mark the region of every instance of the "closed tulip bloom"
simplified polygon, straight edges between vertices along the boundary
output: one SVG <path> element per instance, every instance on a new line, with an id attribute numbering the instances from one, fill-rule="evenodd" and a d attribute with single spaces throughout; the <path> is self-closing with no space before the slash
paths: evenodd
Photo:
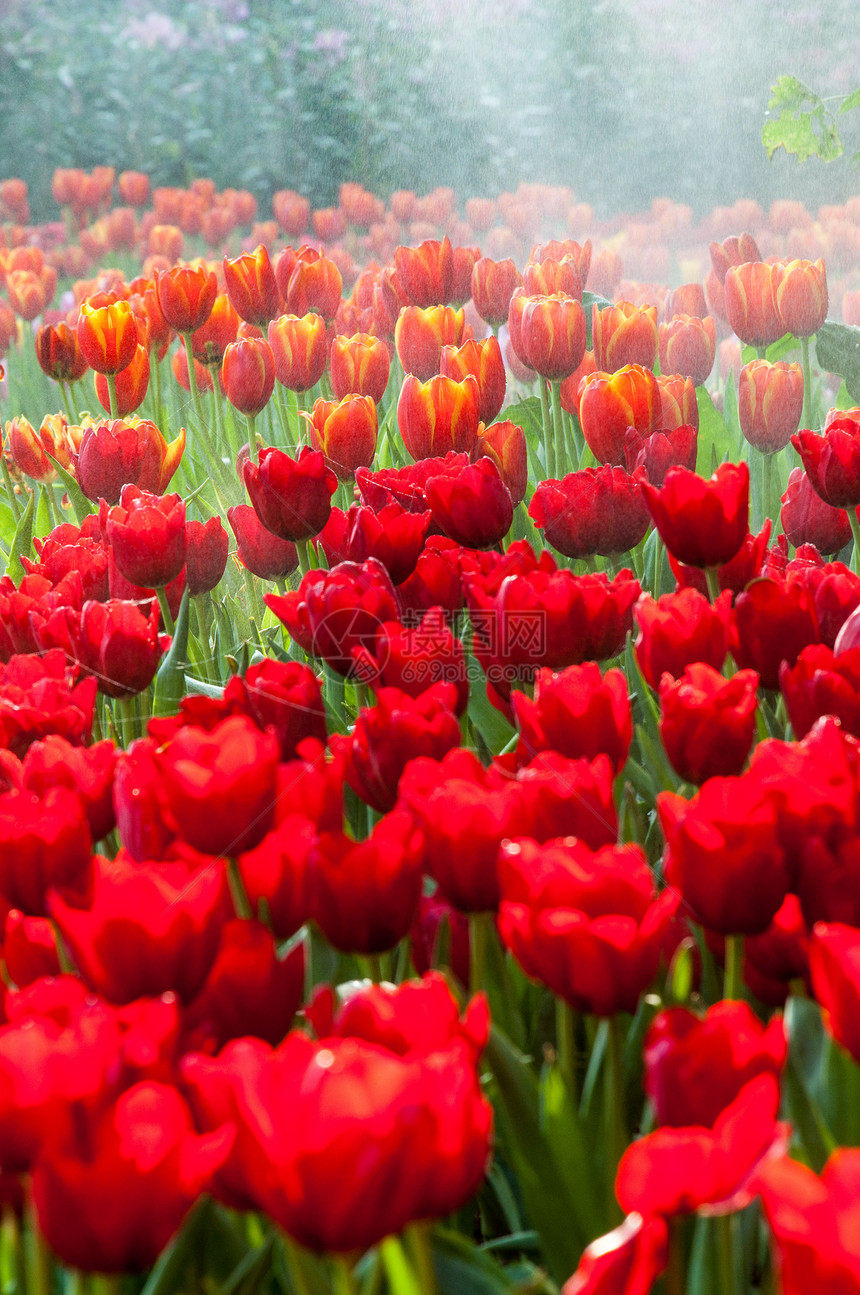
<path id="1" fill-rule="evenodd" d="M 12 419 L 6 426 L 7 448 L 15 467 L 33 480 L 49 482 L 56 479 L 57 469 L 47 457 L 48 453 L 68 470 L 71 464 L 72 446 L 67 422 L 62 414 L 44 417 L 38 433 L 24 416 Z"/>
<path id="2" fill-rule="evenodd" d="M 214 301 L 209 316 L 202 326 L 191 333 L 192 352 L 196 361 L 210 368 L 220 366 L 228 345 L 236 339 L 239 326 L 239 317 L 227 293 L 218 293 Z"/>
<path id="3" fill-rule="evenodd" d="M 860 1063 L 860 948 L 860 932 L 854 927 L 841 922 L 817 922 L 813 929 L 809 952 L 813 992 L 823 1011 L 827 1032 Z"/>
<path id="4" fill-rule="evenodd" d="M 716 333 L 714 319 L 710 316 L 703 318 L 687 315 L 675 315 L 670 321 L 659 326 L 659 361 L 662 374 L 675 374 L 691 378 L 695 385 L 701 385 L 709 376 L 713 368 L 716 351 Z"/>
<path id="5" fill-rule="evenodd" d="M 255 511 L 264 526 L 282 539 L 294 542 L 308 540 L 322 530 L 331 512 L 331 497 L 337 488 L 337 477 L 326 465 L 323 454 L 307 446 L 296 460 L 275 447 L 266 447 L 261 450 L 258 465 L 248 458 L 243 465 L 244 482 Z"/>
<path id="6" fill-rule="evenodd" d="M 791 470 L 786 492 L 782 495 L 780 517 L 782 528 L 791 545 L 797 548 L 805 544 L 812 544 L 824 555 L 837 553 L 851 540 L 851 530 L 846 511 L 832 506 L 825 502 L 814 489 L 805 471 L 800 466 Z"/>
<path id="7" fill-rule="evenodd" d="M 614 373 L 628 365 L 635 364 L 651 370 L 657 357 L 658 345 L 657 308 L 652 306 L 639 306 L 623 301 L 617 305 L 601 309 L 595 304 L 592 308 L 592 338 L 595 361 L 599 372 Z"/>
<path id="8" fill-rule="evenodd" d="M 512 705 L 521 736 L 520 745 L 530 759 L 541 751 L 554 750 L 571 759 L 593 759 L 600 754 L 608 755 L 617 774 L 625 765 L 633 733 L 632 716 L 625 677 L 622 671 L 613 668 L 602 675 L 596 663 L 587 662 L 556 673 L 545 668 L 540 671 L 535 682 L 534 699 L 521 692 L 512 694 Z"/>
<path id="9" fill-rule="evenodd" d="M 689 665 L 677 681 L 667 674 L 660 685 L 660 702 L 662 713 L 659 723 L 660 736 L 672 767 L 684 780 L 699 785 L 709 778 L 740 774 L 754 741 L 757 705 L 756 694 L 759 678 L 755 670 L 740 670 L 728 680 L 706 663 L 697 662 Z"/>
<path id="10" fill-rule="evenodd" d="M 766 930 L 785 898 L 791 884 L 791 871 L 781 837 L 778 804 L 756 776 L 749 772 L 739 777 L 717 777 L 707 780 L 691 801 L 669 792 L 659 794 L 656 805 L 666 845 L 664 856 L 667 882 L 678 891 L 689 908 L 692 919 L 723 934 L 759 934 Z"/>
<path id="11" fill-rule="evenodd" d="M 218 291 L 217 279 L 214 273 L 201 267 L 179 266 L 158 275 L 156 282 L 156 290 L 163 315 L 170 327 L 181 333 L 192 333 L 206 322 L 212 311 Z"/>
<path id="12" fill-rule="evenodd" d="M 633 609 L 639 632 L 634 644 L 637 663 L 648 684 L 656 691 L 667 674 L 679 679 L 693 662 L 705 663 L 718 672 L 722 669 L 728 650 L 732 595 L 729 589 L 721 593 L 713 604 L 702 593 L 692 588 L 684 588 L 655 600 L 644 593 Z"/>
<path id="13" fill-rule="evenodd" d="M 525 297 L 520 323 L 521 347 L 517 352 L 525 364 L 544 378 L 555 381 L 565 378 L 581 364 L 586 350 L 586 323 L 583 307 L 577 299 L 558 294 L 548 296 Z"/>
<path id="14" fill-rule="evenodd" d="M 259 578 L 272 581 L 284 579 L 298 568 L 298 554 L 294 543 L 280 538 L 264 526 L 251 505 L 239 505 L 228 509 L 227 518 L 237 540 L 236 557 L 240 564 Z"/>
<path id="15" fill-rule="evenodd" d="M 274 356 L 269 343 L 263 338 L 248 337 L 231 342 L 227 347 L 222 361 L 221 378 L 228 399 L 233 406 L 248 417 L 255 417 L 267 404 L 273 392 L 275 377 Z"/>
<path id="16" fill-rule="evenodd" d="M 478 429 L 477 455 L 491 458 L 495 463 L 510 494 L 514 508 L 525 498 L 528 482 L 528 459 L 526 438 L 522 427 L 508 419 Z"/>
<path id="17" fill-rule="evenodd" d="M 656 379 L 660 397 L 660 408 L 658 422 L 660 430 L 665 431 L 674 430 L 682 426 L 691 426 L 698 430 L 699 416 L 696 389 L 692 378 L 673 374 L 666 375 L 660 374 Z"/>
<path id="18" fill-rule="evenodd" d="M 186 521 L 186 580 L 190 595 L 195 596 L 215 588 L 223 576 L 228 556 L 229 538 L 218 516 L 212 516 L 205 524 L 197 520 Z"/>
<path id="19" fill-rule="evenodd" d="M 425 308 L 414 306 L 406 306 L 400 311 L 395 328 L 395 344 L 398 356 L 405 372 L 413 375 L 424 383 L 440 371 L 440 360 L 443 346 L 450 345 L 458 346 L 462 340 L 465 326 L 465 311 L 448 306 L 439 305 Z"/>
<path id="20" fill-rule="evenodd" d="M 764 262 L 751 262 L 729 268 L 726 274 L 724 286 L 726 312 L 730 326 L 743 343 L 757 347 L 766 346 L 782 337 L 786 329 L 776 303 L 777 268 Z"/>
<path id="21" fill-rule="evenodd" d="M 643 436 L 649 436 L 662 425 L 660 391 L 657 379 L 650 370 L 638 365 L 629 365 L 612 374 L 598 371 L 584 376 L 579 389 L 579 417 L 585 441 L 600 463 L 621 464 L 626 456 L 624 448 L 627 429 L 632 427 Z"/>
<path id="22" fill-rule="evenodd" d="M 95 308 L 85 301 L 81 305 L 77 328 L 78 343 L 83 357 L 96 372 L 106 374 L 117 374 L 132 362 L 138 343 L 138 332 L 134 315 L 128 303 L 124 301 L 117 301 L 112 304 Z"/>
<path id="23" fill-rule="evenodd" d="M 312 313 L 304 316 L 283 315 L 269 323 L 267 337 L 273 353 L 276 380 L 292 391 L 301 392 L 311 389 L 319 380 L 325 370 L 327 359 L 326 330 L 325 321 L 320 315 Z"/>
<path id="24" fill-rule="evenodd" d="M 855 508 L 860 504 L 860 422 L 846 417 L 834 419 L 821 436 L 806 428 L 790 438 L 800 456 L 812 487 L 824 501 L 834 507 Z"/>
<path id="25" fill-rule="evenodd" d="M 640 486 L 644 476 L 641 470 L 633 477 L 622 468 L 605 465 L 568 474 L 560 481 L 546 481 L 538 484 L 529 507 L 529 515 L 553 547 L 566 556 L 575 558 L 622 553 L 634 547 L 644 536 L 650 525 L 650 514 L 643 498 Z"/>
<path id="26" fill-rule="evenodd" d="M 760 358 L 743 366 L 740 372 L 738 395 L 738 415 L 742 432 L 747 441 L 762 453 L 773 454 L 784 448 L 798 428 L 803 408 L 804 381 L 801 365 L 782 361 L 772 364 Z"/>
<path id="27" fill-rule="evenodd" d="M 502 939 L 529 976 L 540 981 L 577 1010 L 610 1017 L 619 1011 L 635 1012 L 639 998 L 657 972 L 663 940 L 678 904 L 678 896 L 668 889 L 657 898 L 652 875 L 640 846 L 608 846 L 592 852 L 581 840 L 567 838 L 542 844 L 526 839 L 503 843 L 499 857 L 500 898 L 499 929 Z"/>
<path id="28" fill-rule="evenodd" d="M 80 349 L 77 336 L 77 330 L 71 328 L 62 320 L 57 326 L 42 325 L 36 334 L 35 343 L 36 354 L 40 367 L 48 377 L 61 382 L 71 382 L 81 379 L 89 366 Z"/>
<path id="29" fill-rule="evenodd" d="M 450 450 L 471 454 L 477 440 L 479 391 L 477 380 L 471 375 L 460 381 L 439 375 L 424 383 L 411 374 L 406 375 L 398 401 L 397 410 L 398 425 L 406 449 L 414 460 L 443 455 Z"/>
<path id="30" fill-rule="evenodd" d="M 121 573 L 134 584 L 147 588 L 154 588 L 166 585 L 178 575 L 185 562 L 186 547 L 185 532 L 185 504 L 180 495 L 157 496 L 132 484 L 122 488 L 119 504 L 107 512 L 105 531 Z"/>
<path id="31" fill-rule="evenodd" d="M 394 260 L 399 280 L 408 299 L 415 305 L 423 308 L 448 304 L 452 299 L 454 269 L 452 245 L 447 236 L 442 240 L 427 240 L 415 248 L 400 246 L 396 248 Z"/>
<path id="32" fill-rule="evenodd" d="M 327 320 L 334 319 L 341 300 L 343 282 L 341 273 L 334 261 L 312 248 L 306 246 L 300 249 L 286 285 L 282 290 L 287 313 L 301 317 L 311 313 L 317 313 Z"/>
<path id="33" fill-rule="evenodd" d="M 440 361 L 440 373 L 458 380 L 470 373 L 476 378 L 479 386 L 479 420 L 485 424 L 490 424 L 500 411 L 504 402 L 506 386 L 506 377 L 504 363 L 498 340 L 493 334 L 481 341 L 470 340 L 458 347 L 447 345 L 442 346 Z"/>
<path id="34" fill-rule="evenodd" d="M 747 232 L 737 236 L 730 236 L 721 243 L 711 242 L 709 248 L 713 270 L 719 284 L 724 284 L 728 269 L 750 262 L 758 263 L 763 261 L 754 237 Z"/>
<path id="35" fill-rule="evenodd" d="M 5 286 L 10 305 L 15 314 L 26 322 L 30 322 L 42 314 L 49 300 L 45 282 L 40 275 L 30 270 L 22 269 L 8 272 L 5 278 Z"/>
<path id="36" fill-rule="evenodd" d="M 354 479 L 356 468 L 371 465 L 376 450 L 378 423 L 377 407 L 370 395 L 347 395 L 338 401 L 317 400 L 309 417 L 311 442 L 314 449 L 324 453 L 326 463 L 343 482 Z"/>
<path id="37" fill-rule="evenodd" d="M 676 316 L 691 316 L 704 320 L 708 313 L 704 288 L 702 284 L 697 282 L 683 284 L 668 292 L 665 301 L 663 315 L 666 320 L 670 321 Z"/>
<path id="38" fill-rule="evenodd" d="M 370 557 L 377 559 L 386 569 L 395 585 L 399 585 L 411 575 L 422 552 L 431 520 L 431 512 L 410 513 L 394 498 L 377 510 L 353 504 L 346 513 L 333 507 L 330 519 L 319 537 L 330 568 L 342 561 L 361 563 Z"/>
<path id="39" fill-rule="evenodd" d="M 388 348 L 382 339 L 366 333 L 357 333 L 350 337 L 336 335 L 332 343 L 330 355 L 330 375 L 333 393 L 338 400 L 349 394 L 368 396 L 377 403 L 381 400 L 388 384 L 390 361 Z"/>
<path id="40" fill-rule="evenodd" d="M 663 487 L 659 490 L 645 482 L 642 489 L 656 526 L 668 550 L 678 561 L 697 567 L 712 567 L 727 563 L 740 549 L 748 530 L 749 488 L 749 470 L 747 464 L 722 464 L 707 482 L 685 468 L 673 468 L 667 473 Z"/>
<path id="41" fill-rule="evenodd" d="M 513 506 L 511 497 L 494 462 L 489 458 L 483 457 L 454 474 L 442 474 L 428 478 L 424 486 L 428 504 L 432 511 L 434 522 L 454 541 L 470 548 L 484 548 L 501 541 L 510 529 L 513 519 Z"/>
<path id="42" fill-rule="evenodd" d="M 539 262 L 530 262 L 526 265 L 523 275 L 523 288 L 527 296 L 545 296 L 557 294 L 573 297 L 581 301 L 583 285 L 576 260 L 569 255 L 559 259 L 549 257 Z"/>
<path id="43" fill-rule="evenodd" d="M 112 599 L 106 602 L 88 601 L 78 613 L 70 608 L 60 608 L 51 613 L 40 630 L 40 641 L 44 650 L 60 646 L 68 657 L 93 676 L 101 692 L 112 697 L 127 697 L 138 694 L 150 685 L 170 640 L 159 635 L 159 608 L 156 600 L 142 610 L 136 601 Z"/>
<path id="44" fill-rule="evenodd" d="M 810 644 L 801 650 L 792 667 L 787 662 L 780 668 L 779 683 L 795 738 L 800 738 L 806 735 L 820 717 L 826 714 L 836 716 L 845 732 L 856 736 L 860 735 L 860 649 L 852 648 L 836 653 L 824 644 Z"/>
<path id="45" fill-rule="evenodd" d="M 261 243 L 253 252 L 246 252 L 235 258 L 224 257 L 223 266 L 227 292 L 234 308 L 241 319 L 262 328 L 281 313 L 280 295 L 268 251 Z"/>
<path id="46" fill-rule="evenodd" d="M 762 1166 L 757 1178 L 762 1195 L 763 1209 L 772 1238 L 782 1295 L 804 1295 L 812 1289 L 824 1295 L 847 1295 L 857 1289 L 860 1278 L 860 1245 L 855 1224 L 858 1183 L 860 1179 L 860 1152 L 852 1148 L 833 1151 L 819 1176 L 811 1168 L 785 1155 Z"/>
<path id="47" fill-rule="evenodd" d="M 110 504 L 118 503 L 123 485 L 130 483 L 159 495 L 165 490 L 177 468 L 185 448 L 185 429 L 181 429 L 176 439 L 168 444 L 155 424 L 150 421 L 131 418 L 99 423 L 85 429 L 77 454 L 76 477 L 85 495 L 93 501 L 103 498 Z"/>
<path id="48" fill-rule="evenodd" d="M 128 366 L 115 375 L 116 405 L 116 414 L 119 419 L 125 418 L 139 408 L 147 393 L 150 377 L 150 365 L 149 350 L 144 346 L 138 343 L 133 357 Z M 111 414 L 110 395 L 106 376 L 101 373 L 95 373 L 96 396 L 106 413 Z"/>
<path id="49" fill-rule="evenodd" d="M 522 285 L 522 278 L 513 260 L 494 261 L 487 257 L 481 257 L 472 269 L 471 296 L 479 317 L 496 329 L 507 321 L 510 302 L 514 290 Z"/>
<path id="50" fill-rule="evenodd" d="M 776 265 L 776 305 L 785 330 L 800 338 L 809 336 L 817 332 L 826 319 L 828 307 L 828 294 L 825 265 L 821 258 L 814 262 L 802 260 L 792 260 Z"/>
<path id="51" fill-rule="evenodd" d="M 628 429 L 625 438 L 625 456 L 628 473 L 633 476 L 639 467 L 645 470 L 648 481 L 655 486 L 661 486 L 670 467 L 679 466 L 695 471 L 698 443 L 697 428 L 689 424 L 675 427 L 670 430 L 654 432 L 649 436 L 642 435 L 633 428 Z"/>
<path id="52" fill-rule="evenodd" d="M 287 235 L 292 238 L 298 238 L 307 228 L 310 222 L 310 203 L 308 199 L 292 190 L 278 190 L 272 197 L 272 209 L 276 220 Z"/>
<path id="53" fill-rule="evenodd" d="M 793 666 L 804 648 L 820 641 L 820 630 L 812 591 L 798 581 L 763 578 L 754 581 L 738 596 L 733 609 L 731 632 L 731 651 L 738 665 L 758 670 L 763 687 L 774 689 L 779 688 L 780 668 L 784 661 Z"/>

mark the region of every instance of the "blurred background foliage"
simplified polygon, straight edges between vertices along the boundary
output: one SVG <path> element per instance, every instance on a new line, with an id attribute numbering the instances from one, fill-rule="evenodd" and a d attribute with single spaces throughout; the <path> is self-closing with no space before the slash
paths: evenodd
<path id="1" fill-rule="evenodd" d="M 264 216 L 273 190 L 293 187 L 321 207 L 336 201 L 339 183 L 356 179 L 381 196 L 401 187 L 424 193 L 439 185 L 452 185 L 460 197 L 493 196 L 526 180 L 568 185 L 601 215 L 643 210 L 659 195 L 690 203 L 697 214 L 740 197 L 798 197 L 812 205 L 845 200 L 860 178 L 847 162 L 799 164 L 781 153 L 769 164 L 760 140 L 770 86 L 781 73 L 793 73 L 823 94 L 846 94 L 860 79 L 860 35 L 855 0 L 720 0 L 469 0 L 170 0 L 75 0 L 0 0 L 0 175 L 27 179 L 35 220 L 55 215 L 49 184 L 55 166 L 145 170 L 157 185 L 185 185 L 199 175 L 256 193 Z M 846 155 L 855 150 L 858 125 L 846 117 Z"/>

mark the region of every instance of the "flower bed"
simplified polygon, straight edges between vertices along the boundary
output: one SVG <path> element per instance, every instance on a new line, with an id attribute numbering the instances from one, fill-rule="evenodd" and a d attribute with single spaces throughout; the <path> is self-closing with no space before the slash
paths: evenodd
<path id="1" fill-rule="evenodd" d="M 568 192 L 534 187 L 459 211 L 449 191 L 380 200 L 353 184 L 324 212 L 281 190 L 270 222 L 257 222 L 253 196 L 207 184 L 150 193 L 146 175 L 57 172 L 63 223 L 28 227 L 25 186 L 4 180 L 0 315 L 5 371 L 0 603 L 0 867 L 5 985 L 0 1043 L 0 1279 L 17 1290 L 374 1292 L 798 1292 L 859 1290 L 857 1110 L 860 786 L 860 387 L 855 270 L 860 199 L 812 217 L 796 204 L 739 204 L 694 228 L 689 210 L 664 202 L 622 232 L 601 226 Z M 838 294 L 845 325 L 826 318 Z"/>

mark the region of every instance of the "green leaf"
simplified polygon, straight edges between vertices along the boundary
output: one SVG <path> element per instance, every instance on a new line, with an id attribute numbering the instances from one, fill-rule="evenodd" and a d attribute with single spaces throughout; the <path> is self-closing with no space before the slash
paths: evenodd
<path id="1" fill-rule="evenodd" d="M 779 148 L 784 148 L 786 152 L 796 156 L 801 163 L 816 155 L 823 161 L 833 161 L 843 153 L 843 146 L 829 113 L 823 107 L 812 112 L 782 112 L 778 118 L 766 122 L 762 130 L 762 141 L 770 159 Z"/>
<path id="2" fill-rule="evenodd" d="M 860 402 L 860 327 L 844 325 L 826 320 L 816 334 L 816 358 L 822 368 L 843 377 L 849 396 L 854 403 Z"/>
<path id="3" fill-rule="evenodd" d="M 773 363 L 783 360 L 797 350 L 800 344 L 797 338 L 789 332 L 766 348 L 765 357 L 768 362 Z"/>
<path id="4" fill-rule="evenodd" d="M 505 1271 L 486 1251 L 478 1248 L 458 1232 L 437 1230 L 432 1237 L 433 1263 L 439 1295 L 507 1295 L 515 1288 L 507 1278 Z"/>
<path id="5" fill-rule="evenodd" d="M 543 430 L 540 401 L 537 396 L 530 396 L 517 404 L 506 407 L 503 412 L 505 419 L 510 421 L 522 427 L 527 440 L 528 448 L 538 455 L 542 449 Z"/>
<path id="6" fill-rule="evenodd" d="M 860 106 L 860 86 L 855 91 L 848 95 L 843 101 L 838 110 L 839 114 L 856 109 Z"/>
<path id="7" fill-rule="evenodd" d="M 160 1256 L 140 1295 L 170 1295 L 182 1289 L 184 1271 L 201 1241 L 212 1205 L 211 1199 L 205 1196 L 192 1210 L 181 1229 Z"/>
<path id="8" fill-rule="evenodd" d="M 17 524 L 14 512 L 9 504 L 0 498 L 0 548 L 8 557 L 13 542 Z"/>
<path id="9" fill-rule="evenodd" d="M 188 646 L 190 594 L 186 586 L 175 625 L 173 639 L 169 650 L 159 668 L 156 679 L 154 713 L 160 715 L 174 714 L 178 711 L 180 699 L 185 695 L 185 673 L 188 663 Z"/>
<path id="10" fill-rule="evenodd" d="M 32 549 L 32 538 L 35 509 L 35 496 L 32 492 L 28 498 L 26 507 L 20 518 L 13 537 L 6 573 L 17 585 L 25 574 L 21 559 L 21 555 L 29 555 Z"/>
<path id="11" fill-rule="evenodd" d="M 593 315 L 592 308 L 595 304 L 600 311 L 614 304 L 602 295 L 585 290 L 582 295 L 582 304 L 585 312 L 586 324 L 586 349 L 591 350 L 593 345 L 592 336 L 592 325 Z"/>
<path id="12" fill-rule="evenodd" d="M 771 88 L 771 98 L 767 106 L 769 112 L 786 110 L 795 111 L 807 102 L 820 106 L 822 102 L 818 95 L 798 79 L 789 75 L 781 75 Z"/>
<path id="13" fill-rule="evenodd" d="M 583 1250 L 594 1234 L 582 1217 L 583 1212 L 588 1215 L 593 1207 L 593 1187 L 590 1172 L 583 1178 L 576 1175 L 573 1166 L 560 1164 L 542 1128 L 538 1082 L 527 1060 L 497 1028 L 493 1026 L 485 1056 L 495 1078 L 497 1110 L 502 1149 L 517 1175 L 529 1221 L 539 1232 L 550 1271 L 558 1281 L 565 1281 L 574 1269 Z"/>
<path id="14" fill-rule="evenodd" d="M 96 511 L 96 507 L 84 494 L 75 478 L 49 453 L 45 451 L 47 457 L 53 465 L 67 492 L 78 526 L 82 525 L 85 518 Z"/>
<path id="15" fill-rule="evenodd" d="M 719 464 L 734 457 L 736 450 L 736 442 L 722 414 L 717 410 L 709 393 L 702 385 L 696 389 L 699 418 L 697 461 L 696 466 L 699 474 L 706 477 L 710 475 L 710 466 L 712 459 L 712 451 Z"/>

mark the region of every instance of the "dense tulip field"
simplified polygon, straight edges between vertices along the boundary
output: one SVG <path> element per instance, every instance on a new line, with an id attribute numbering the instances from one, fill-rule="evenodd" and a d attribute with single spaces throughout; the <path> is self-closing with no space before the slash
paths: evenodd
<path id="1" fill-rule="evenodd" d="M 568 191 L 532 186 L 458 208 L 450 191 L 377 197 L 350 183 L 327 211 L 284 189 L 263 221 L 247 191 L 155 189 L 142 173 L 56 171 L 57 222 L 31 226 L 23 182 L 0 181 L 0 352 L 3 356 L 0 521 L 0 924 L 0 1291 L 26 1295 L 278 1295 L 749 1295 L 849 1295 L 860 1287 L 860 331 L 860 199 L 811 214 L 795 202 L 740 202 L 701 221 L 667 199 L 641 214 L 604 222 Z"/>

